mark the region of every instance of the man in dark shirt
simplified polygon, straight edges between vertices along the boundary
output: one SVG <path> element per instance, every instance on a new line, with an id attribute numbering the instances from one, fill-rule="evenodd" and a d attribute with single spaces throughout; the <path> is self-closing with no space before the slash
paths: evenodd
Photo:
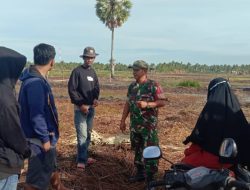
<path id="1" fill-rule="evenodd" d="M 95 70 L 91 66 L 94 62 L 96 56 L 98 55 L 93 47 L 86 47 L 83 52 L 83 55 L 79 56 L 82 57 L 84 61 L 83 65 L 79 66 L 72 71 L 68 84 L 68 91 L 71 101 L 74 105 L 74 119 L 77 136 L 77 168 L 83 170 L 84 170 L 86 165 L 96 161 L 92 158 L 88 158 L 88 149 L 91 138 L 91 130 L 93 125 L 93 121 L 95 110 L 94 108 L 98 105 L 99 92 L 100 92 L 98 79 Z"/>

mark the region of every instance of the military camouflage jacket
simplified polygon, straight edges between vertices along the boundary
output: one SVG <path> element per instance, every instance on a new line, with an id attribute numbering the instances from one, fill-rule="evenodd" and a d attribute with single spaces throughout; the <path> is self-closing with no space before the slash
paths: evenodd
<path id="1" fill-rule="evenodd" d="M 140 84 L 135 82 L 131 83 L 128 89 L 127 97 L 128 99 L 130 115 L 130 128 L 134 130 L 139 132 L 141 128 L 156 128 L 157 124 L 158 108 L 138 108 L 136 104 L 137 101 L 142 101 L 153 102 L 157 100 L 162 99 L 164 98 L 164 94 L 162 89 L 159 84 L 152 80 L 148 80 L 144 83 Z"/>

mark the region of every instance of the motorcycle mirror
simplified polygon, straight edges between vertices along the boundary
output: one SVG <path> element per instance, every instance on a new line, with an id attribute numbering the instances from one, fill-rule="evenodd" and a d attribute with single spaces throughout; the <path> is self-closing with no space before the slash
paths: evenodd
<path id="1" fill-rule="evenodd" d="M 237 146 L 234 140 L 235 139 L 229 138 L 225 138 L 222 143 L 220 147 L 219 154 L 222 157 L 228 158 L 232 158 L 236 157 L 237 153 Z"/>
<path id="2" fill-rule="evenodd" d="M 160 149 L 159 146 L 148 146 L 150 147 L 146 147 L 143 151 L 143 158 L 147 160 L 156 159 L 157 159 L 161 158 L 162 154 Z"/>

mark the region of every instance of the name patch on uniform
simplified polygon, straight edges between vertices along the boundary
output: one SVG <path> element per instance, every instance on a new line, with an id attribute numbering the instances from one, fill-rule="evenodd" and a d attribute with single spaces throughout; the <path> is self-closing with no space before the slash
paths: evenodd
<path id="1" fill-rule="evenodd" d="M 87 80 L 90 81 L 94 81 L 94 80 L 91 76 L 87 76 Z"/>

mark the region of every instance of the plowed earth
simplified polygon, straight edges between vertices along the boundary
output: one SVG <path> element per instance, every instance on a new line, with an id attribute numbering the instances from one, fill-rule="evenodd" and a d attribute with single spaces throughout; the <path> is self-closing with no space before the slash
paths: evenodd
<path id="1" fill-rule="evenodd" d="M 124 103 L 126 98 L 127 86 L 133 79 L 131 78 L 126 81 L 117 79 L 111 83 L 106 79 L 101 79 L 101 96 L 99 105 L 96 109 L 96 113 L 95 117 L 93 130 L 98 134 L 99 140 L 94 138 L 90 148 L 90 156 L 98 161 L 94 164 L 87 167 L 85 171 L 80 171 L 76 169 L 76 137 L 73 119 L 73 107 L 67 95 L 67 81 L 62 81 L 58 82 L 51 80 L 59 114 L 60 122 L 60 139 L 58 145 L 58 168 L 61 173 L 61 177 L 64 184 L 71 189 L 80 190 L 142 190 L 145 186 L 144 182 L 132 184 L 128 182 L 128 177 L 135 172 L 133 165 L 133 154 L 130 148 L 130 144 L 126 141 L 120 142 L 113 144 L 107 143 L 106 139 L 114 138 L 121 135 L 119 125 Z M 165 95 L 168 99 L 165 107 L 160 109 L 158 129 L 159 132 L 160 144 L 164 157 L 174 162 L 178 162 L 183 156 L 183 151 L 186 147 L 181 143 L 190 132 L 194 126 L 199 115 L 206 101 L 206 87 L 198 89 L 188 88 L 164 88 Z M 249 96 L 246 92 L 236 91 L 241 102 L 244 113 L 249 119 L 249 103 L 245 101 L 247 96 Z M 169 168 L 170 164 L 161 159 L 159 163 L 158 179 L 162 176 L 165 169 Z M 201 80 L 207 84 L 211 78 Z M 129 124 L 129 118 L 127 118 L 127 128 Z M 25 178 L 25 172 L 22 176 L 23 181 Z M 157 78 L 158 81 L 163 82 Z"/>

